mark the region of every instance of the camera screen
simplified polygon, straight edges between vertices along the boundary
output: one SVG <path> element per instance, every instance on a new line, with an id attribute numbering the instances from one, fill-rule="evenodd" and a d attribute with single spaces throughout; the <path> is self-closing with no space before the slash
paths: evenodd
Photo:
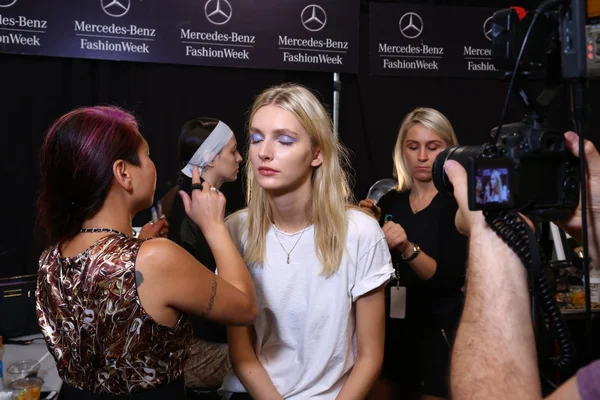
<path id="1" fill-rule="evenodd" d="M 512 202 L 510 190 L 509 173 L 508 168 L 486 168 L 475 168 L 475 199 L 477 204 L 501 204 Z"/>

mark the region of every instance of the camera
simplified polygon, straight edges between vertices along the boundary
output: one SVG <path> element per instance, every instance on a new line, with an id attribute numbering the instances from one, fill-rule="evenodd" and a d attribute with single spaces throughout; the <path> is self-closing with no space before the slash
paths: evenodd
<path id="1" fill-rule="evenodd" d="M 499 125 L 491 131 L 492 141 L 480 146 L 456 146 L 443 150 L 434 161 L 433 178 L 437 190 L 451 196 L 454 190 L 443 169 L 446 161 L 452 159 L 462 164 L 468 175 L 469 209 L 489 211 L 514 210 L 544 221 L 560 220 L 568 216 L 578 205 L 581 178 L 578 159 L 571 155 L 566 146 L 563 132 L 549 126 L 544 116 L 545 110 L 564 79 L 576 82 L 579 88 L 576 94 L 575 119 L 584 119 L 585 108 L 582 82 L 600 75 L 600 0 L 546 0 L 533 12 L 525 13 L 523 9 L 512 8 L 496 12 L 492 19 L 492 61 L 497 69 L 504 71 L 511 80 L 508 95 L 515 94 L 527 112 L 520 122 Z M 545 71 L 546 84 L 542 93 L 532 102 L 526 88 L 527 80 Z"/>
<path id="2" fill-rule="evenodd" d="M 467 171 L 469 209 L 474 210 L 518 210 L 528 215 L 534 215 L 545 221 L 559 220 L 567 216 L 576 208 L 579 198 L 579 178 L 577 159 L 568 152 L 562 133 L 551 129 L 539 122 L 528 118 L 522 122 L 505 125 L 502 134 L 497 143 L 480 146 L 456 146 L 443 150 L 436 159 L 433 168 L 433 179 L 439 192 L 452 193 L 453 189 L 443 169 L 446 160 L 452 159 L 461 163 Z"/>

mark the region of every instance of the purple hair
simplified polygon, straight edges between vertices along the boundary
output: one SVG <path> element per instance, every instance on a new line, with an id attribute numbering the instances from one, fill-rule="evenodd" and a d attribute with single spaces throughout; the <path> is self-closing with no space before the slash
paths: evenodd
<path id="1" fill-rule="evenodd" d="M 51 125 L 40 151 L 41 191 L 38 200 L 38 221 L 47 239 L 52 243 L 69 239 L 77 234 L 83 222 L 97 214 L 105 200 L 113 180 L 112 168 L 115 161 L 123 160 L 139 166 L 138 150 L 142 140 L 135 117 L 122 109 L 110 106 L 97 106 L 75 109 L 62 116 Z"/>

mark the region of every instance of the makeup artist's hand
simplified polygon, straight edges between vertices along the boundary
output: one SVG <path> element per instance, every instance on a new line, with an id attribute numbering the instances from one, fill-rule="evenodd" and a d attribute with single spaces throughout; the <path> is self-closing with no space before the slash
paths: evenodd
<path id="1" fill-rule="evenodd" d="M 151 221 L 145 224 L 141 229 L 138 238 L 143 239 L 161 237 L 167 237 L 169 230 L 169 225 L 164 215 L 163 215 L 155 222 Z"/>
<path id="2" fill-rule="evenodd" d="M 371 199 L 364 199 L 366 200 L 361 200 L 359 203 L 359 207 L 361 208 L 368 213 L 378 221 L 381 219 L 381 209 L 377 206 L 375 204 L 373 200 Z"/>
<path id="3" fill-rule="evenodd" d="M 205 181 L 201 184 L 200 173 L 197 167 L 195 166 L 192 173 L 192 186 L 201 185 L 201 189 L 193 189 L 191 197 L 184 191 L 180 190 L 179 194 L 182 200 L 186 214 L 202 231 L 205 236 L 212 229 L 219 226 L 225 227 L 224 223 L 224 219 L 226 200 L 225 195 Z"/>

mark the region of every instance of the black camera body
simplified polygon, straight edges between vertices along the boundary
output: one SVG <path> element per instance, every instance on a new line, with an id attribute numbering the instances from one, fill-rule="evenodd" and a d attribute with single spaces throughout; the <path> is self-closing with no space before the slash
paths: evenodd
<path id="1" fill-rule="evenodd" d="M 521 122 L 502 125 L 492 130 L 493 141 L 482 146 L 456 146 L 442 151 L 436 159 L 433 168 L 433 180 L 438 191 L 452 196 L 453 189 L 443 169 L 446 161 L 452 159 L 460 162 L 467 171 L 468 179 L 469 206 L 471 210 L 497 211 L 512 210 L 546 221 L 560 220 L 568 216 L 578 205 L 581 180 L 579 162 L 567 149 L 563 132 L 549 126 L 542 115 L 564 79 L 581 81 L 596 76 L 600 67 L 600 33 L 600 0 L 546 0 L 534 14 L 512 8 L 495 12 L 492 21 L 492 61 L 497 69 L 508 71 L 507 76 L 518 86 L 508 94 L 516 94 L 527 113 Z M 525 87 L 528 78 L 543 71 L 546 75 L 546 87 L 535 101 L 531 101 Z M 579 97 L 574 117 L 581 119 L 582 102 Z"/>
<path id="2" fill-rule="evenodd" d="M 438 155 L 433 168 L 433 178 L 439 191 L 452 193 L 453 189 L 443 169 L 446 160 L 453 159 L 461 163 L 467 169 L 469 209 L 474 210 L 516 210 L 530 216 L 537 216 L 540 220 L 553 221 L 565 218 L 577 207 L 579 199 L 579 183 L 578 160 L 570 154 L 566 146 L 563 133 L 552 129 L 537 121 L 532 121 L 527 116 L 525 121 L 502 126 L 502 133 L 496 144 L 486 144 L 482 146 L 456 146 L 446 149 Z"/>

